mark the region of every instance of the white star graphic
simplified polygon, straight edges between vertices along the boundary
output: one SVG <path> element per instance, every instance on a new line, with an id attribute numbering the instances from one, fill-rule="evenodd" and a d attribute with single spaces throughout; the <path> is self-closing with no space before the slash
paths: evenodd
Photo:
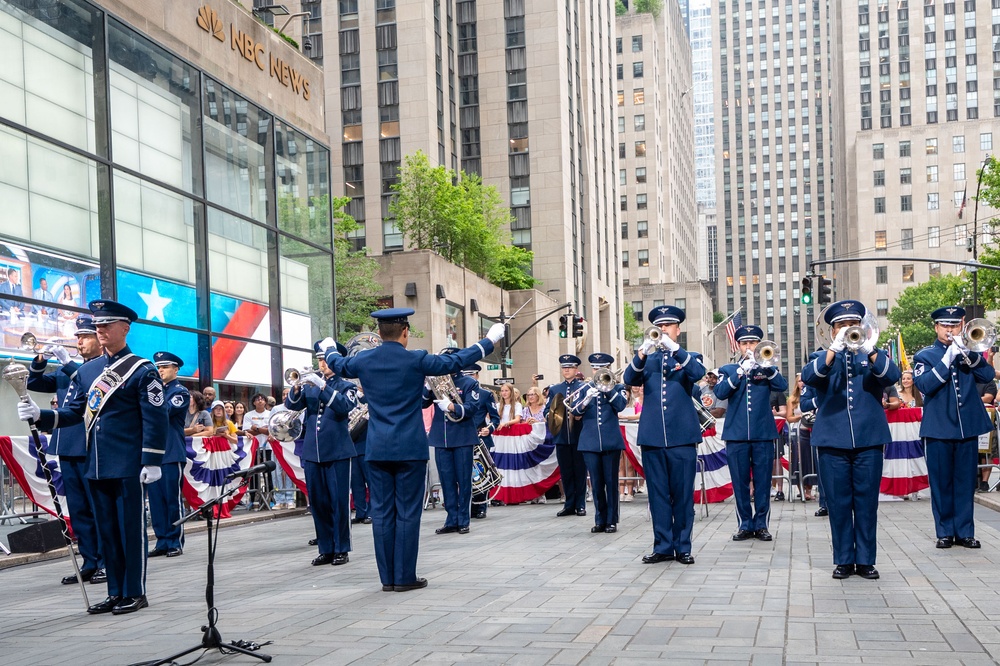
<path id="1" fill-rule="evenodd" d="M 158 319 L 165 324 L 164 308 L 172 302 L 172 299 L 160 296 L 157 287 L 155 280 L 154 280 L 151 288 L 150 293 L 137 293 L 147 306 L 147 311 L 145 319 L 152 321 Z"/>

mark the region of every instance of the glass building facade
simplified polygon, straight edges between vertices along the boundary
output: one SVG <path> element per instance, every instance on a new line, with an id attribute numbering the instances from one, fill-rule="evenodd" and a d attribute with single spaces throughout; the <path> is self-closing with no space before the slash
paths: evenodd
<path id="1" fill-rule="evenodd" d="M 134 352 L 147 357 L 164 348 L 185 359 L 180 375 L 218 384 L 268 392 L 280 390 L 283 367 L 311 365 L 311 343 L 334 331 L 333 292 L 334 279 L 328 147 L 156 43 L 95 4 L 77 0 L 52 1 L 0 0 L 0 52 L 6 56 L 0 77 L 0 319 L 3 353 L 16 355 L 22 333 L 34 332 L 39 340 L 73 338 L 75 318 L 93 298 L 114 298 L 132 307 L 140 316 L 128 339 Z"/>

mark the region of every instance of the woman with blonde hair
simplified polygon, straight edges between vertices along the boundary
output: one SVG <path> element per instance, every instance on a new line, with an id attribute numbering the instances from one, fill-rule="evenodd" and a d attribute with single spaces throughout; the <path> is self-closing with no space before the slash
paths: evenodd
<path id="1" fill-rule="evenodd" d="M 520 393 L 517 388 L 509 384 L 502 385 L 499 392 L 498 409 L 500 416 L 500 428 L 521 422 L 521 417 L 522 405 L 520 401 Z"/>

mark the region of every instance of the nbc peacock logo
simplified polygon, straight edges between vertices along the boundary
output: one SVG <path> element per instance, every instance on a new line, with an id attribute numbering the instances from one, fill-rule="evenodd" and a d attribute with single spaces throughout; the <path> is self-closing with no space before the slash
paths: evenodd
<path id="1" fill-rule="evenodd" d="M 204 30 L 210 33 L 217 39 L 224 42 L 225 38 L 223 30 L 223 25 L 215 10 L 206 5 L 198 9 L 197 24 Z"/>

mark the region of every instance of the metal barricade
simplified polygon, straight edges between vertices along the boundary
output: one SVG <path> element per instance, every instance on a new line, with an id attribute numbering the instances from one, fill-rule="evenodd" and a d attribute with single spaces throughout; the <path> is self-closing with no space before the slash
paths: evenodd
<path id="1" fill-rule="evenodd" d="M 812 446 L 806 445 L 804 451 L 801 435 L 801 423 L 790 424 L 789 439 L 789 447 L 795 454 L 789 470 L 790 477 L 796 480 L 793 482 L 798 486 L 800 500 L 804 503 L 806 502 L 805 486 L 808 478 L 812 480 L 811 486 L 818 485 L 818 476 L 815 472 L 807 474 L 803 474 L 803 467 L 802 462 L 805 456 L 812 456 Z"/>
<path id="2" fill-rule="evenodd" d="M 779 492 L 784 492 L 786 483 L 789 491 L 787 499 L 791 502 L 792 498 L 791 488 L 792 486 L 790 473 L 784 470 L 784 468 L 781 464 L 781 437 L 774 439 L 774 463 L 779 471 L 778 473 L 772 473 L 771 481 L 780 480 Z"/>
<path id="3" fill-rule="evenodd" d="M 1000 473 L 1000 464 L 994 456 L 994 452 L 997 450 L 998 432 L 998 421 L 997 410 L 989 406 L 987 409 L 993 428 L 988 434 L 988 440 L 985 452 L 987 463 L 977 465 L 977 470 L 987 469 L 991 470 L 995 469 Z M 1000 477 L 997 482 L 988 486 L 988 491 L 995 491 L 1000 484 Z M 984 453 L 982 445 L 980 445 L 980 454 Z M 977 485 L 980 478 L 977 473 Z M 989 476 L 986 481 L 989 483 Z"/>

